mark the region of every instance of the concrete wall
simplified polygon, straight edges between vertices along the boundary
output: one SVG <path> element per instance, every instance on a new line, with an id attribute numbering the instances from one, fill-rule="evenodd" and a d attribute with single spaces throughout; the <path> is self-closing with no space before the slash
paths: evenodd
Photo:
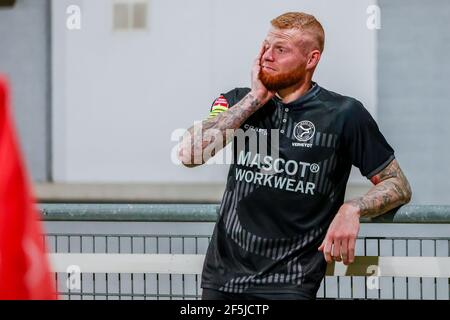
<path id="1" fill-rule="evenodd" d="M 207 116 L 209 107 L 218 94 L 238 86 L 248 86 L 252 61 L 269 27 L 269 20 L 286 11 L 301 10 L 315 14 L 324 25 L 327 35 L 326 50 L 315 80 L 328 89 L 356 97 L 364 102 L 369 110 L 375 112 L 376 98 L 375 33 L 366 28 L 368 0 L 323 1 L 220 1 L 200 0 L 196 1 L 156 0 L 149 1 L 149 27 L 147 31 L 131 32 L 114 32 L 112 26 L 112 1 L 106 0 L 87 1 L 75 0 L 53 1 L 53 62 L 55 67 L 53 82 L 53 133 L 53 171 L 56 182 L 225 182 L 226 166 L 208 166 L 191 170 L 174 165 L 171 161 L 171 152 L 175 145 L 171 138 L 172 132 L 178 128 L 187 128 Z M 82 30 L 69 31 L 66 27 L 66 9 L 69 5 L 79 5 L 82 13 Z"/>
<path id="2" fill-rule="evenodd" d="M 48 0 L 17 0 L 15 6 L 0 9 L 0 73 L 4 73 L 9 77 L 12 87 L 12 100 L 15 118 L 26 159 L 30 170 L 35 181 L 48 181 L 50 173 L 50 160 L 49 153 L 51 124 L 49 120 L 50 100 L 50 5 Z"/>
<path id="3" fill-rule="evenodd" d="M 449 193 L 450 161 L 450 129 L 449 125 L 450 113 L 450 66 L 447 55 L 450 51 L 450 2 L 446 0 L 437 0 L 427 3 L 420 0 L 380 0 L 382 24 L 378 39 L 378 107 L 379 121 L 383 130 L 397 152 L 400 162 L 412 184 L 414 194 L 412 202 L 424 204 L 448 204 L 450 199 Z"/>

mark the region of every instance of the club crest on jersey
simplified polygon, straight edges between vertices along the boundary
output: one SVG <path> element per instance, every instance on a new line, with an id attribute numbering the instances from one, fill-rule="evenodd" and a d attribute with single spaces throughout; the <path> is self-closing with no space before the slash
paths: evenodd
<path id="1" fill-rule="evenodd" d="M 294 128 L 293 136 L 300 142 L 306 142 L 312 139 L 315 133 L 315 127 L 314 125 L 311 121 L 306 120 L 299 122 Z"/>
<path id="2" fill-rule="evenodd" d="M 296 124 L 293 131 L 293 135 L 298 142 L 292 142 L 292 146 L 297 147 L 303 147 L 312 148 L 313 145 L 311 141 L 315 134 L 316 130 L 314 125 L 311 121 L 305 120 Z"/>

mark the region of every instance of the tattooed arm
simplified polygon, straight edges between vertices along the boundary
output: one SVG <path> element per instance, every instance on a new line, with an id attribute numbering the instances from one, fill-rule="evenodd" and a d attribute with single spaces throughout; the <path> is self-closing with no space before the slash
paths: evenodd
<path id="1" fill-rule="evenodd" d="M 213 118 L 202 121 L 201 124 L 197 124 L 190 128 L 183 137 L 179 146 L 178 157 L 183 164 L 188 167 L 194 167 L 205 163 L 228 143 L 231 141 L 235 130 L 239 128 L 244 122 L 249 117 L 269 100 L 274 96 L 274 92 L 268 91 L 259 79 L 261 60 L 265 50 L 264 44 L 255 60 L 252 71 L 252 90 L 239 102 L 231 108 L 224 112 Z"/>
<path id="2" fill-rule="evenodd" d="M 394 208 L 407 203 L 410 201 L 412 194 L 411 188 L 407 179 L 403 173 L 397 161 L 394 159 L 387 167 L 378 174 L 371 178 L 371 180 L 374 185 L 367 194 L 359 198 L 346 202 L 350 205 L 358 209 L 361 217 L 373 218 L 383 214 Z"/>
<path id="3" fill-rule="evenodd" d="M 354 262 L 355 246 L 360 224 L 359 217 L 365 217 L 372 218 L 383 214 L 392 209 L 409 202 L 412 194 L 410 186 L 397 161 L 394 159 L 387 167 L 378 174 L 370 179 L 374 185 L 367 194 L 359 198 L 345 202 L 340 208 L 329 228 L 322 244 L 320 245 L 319 250 L 323 252 L 325 259 L 328 263 L 335 261 L 342 261 L 347 265 Z"/>
<path id="4" fill-rule="evenodd" d="M 240 127 L 246 119 L 263 105 L 261 101 L 254 93 L 250 92 L 239 102 L 235 106 L 213 118 L 205 120 L 200 124 L 195 125 L 188 130 L 182 139 L 179 150 L 179 158 L 184 165 L 188 167 L 194 167 L 203 164 L 219 150 L 223 148 L 230 141 L 233 136 L 234 131 Z"/>

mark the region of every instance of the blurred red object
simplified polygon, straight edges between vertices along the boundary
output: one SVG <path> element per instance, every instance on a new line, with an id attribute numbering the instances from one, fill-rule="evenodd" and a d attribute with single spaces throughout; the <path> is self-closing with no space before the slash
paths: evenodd
<path id="1" fill-rule="evenodd" d="M 57 299 L 55 287 L 42 236 L 42 229 L 39 214 L 35 206 L 33 193 L 22 157 L 10 115 L 9 96 L 8 83 L 4 77 L 0 76 L 0 300 L 52 300 Z"/>

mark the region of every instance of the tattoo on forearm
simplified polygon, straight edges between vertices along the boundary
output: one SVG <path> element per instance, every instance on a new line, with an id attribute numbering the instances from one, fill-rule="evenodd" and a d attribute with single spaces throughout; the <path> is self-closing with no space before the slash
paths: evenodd
<path id="1" fill-rule="evenodd" d="M 235 129 L 239 128 L 242 123 L 260 107 L 260 103 L 250 92 L 238 103 L 227 111 L 223 113 L 216 117 L 216 125 L 218 129 L 222 130 L 231 129 Z"/>
<path id="2" fill-rule="evenodd" d="M 249 93 L 239 102 L 235 106 L 213 118 L 205 120 L 202 122 L 200 130 L 194 126 L 187 130 L 190 141 L 181 144 L 186 148 L 190 148 L 191 159 L 191 163 L 201 164 L 207 161 L 209 159 L 203 159 L 203 154 L 206 149 L 212 149 L 211 156 L 213 156 L 215 151 L 219 150 L 226 146 L 231 140 L 230 129 L 233 132 L 241 126 L 248 117 L 261 107 L 261 102 L 251 93 Z M 202 159 L 200 159 L 200 163 L 194 159 L 195 155 L 202 155 Z"/>
<path id="3" fill-rule="evenodd" d="M 371 218 L 381 215 L 392 209 L 397 207 L 410 201 L 412 192 L 409 183 L 395 159 L 389 165 L 372 180 L 378 182 L 375 186 L 371 188 L 365 196 L 346 202 L 359 208 L 361 216 Z"/>

